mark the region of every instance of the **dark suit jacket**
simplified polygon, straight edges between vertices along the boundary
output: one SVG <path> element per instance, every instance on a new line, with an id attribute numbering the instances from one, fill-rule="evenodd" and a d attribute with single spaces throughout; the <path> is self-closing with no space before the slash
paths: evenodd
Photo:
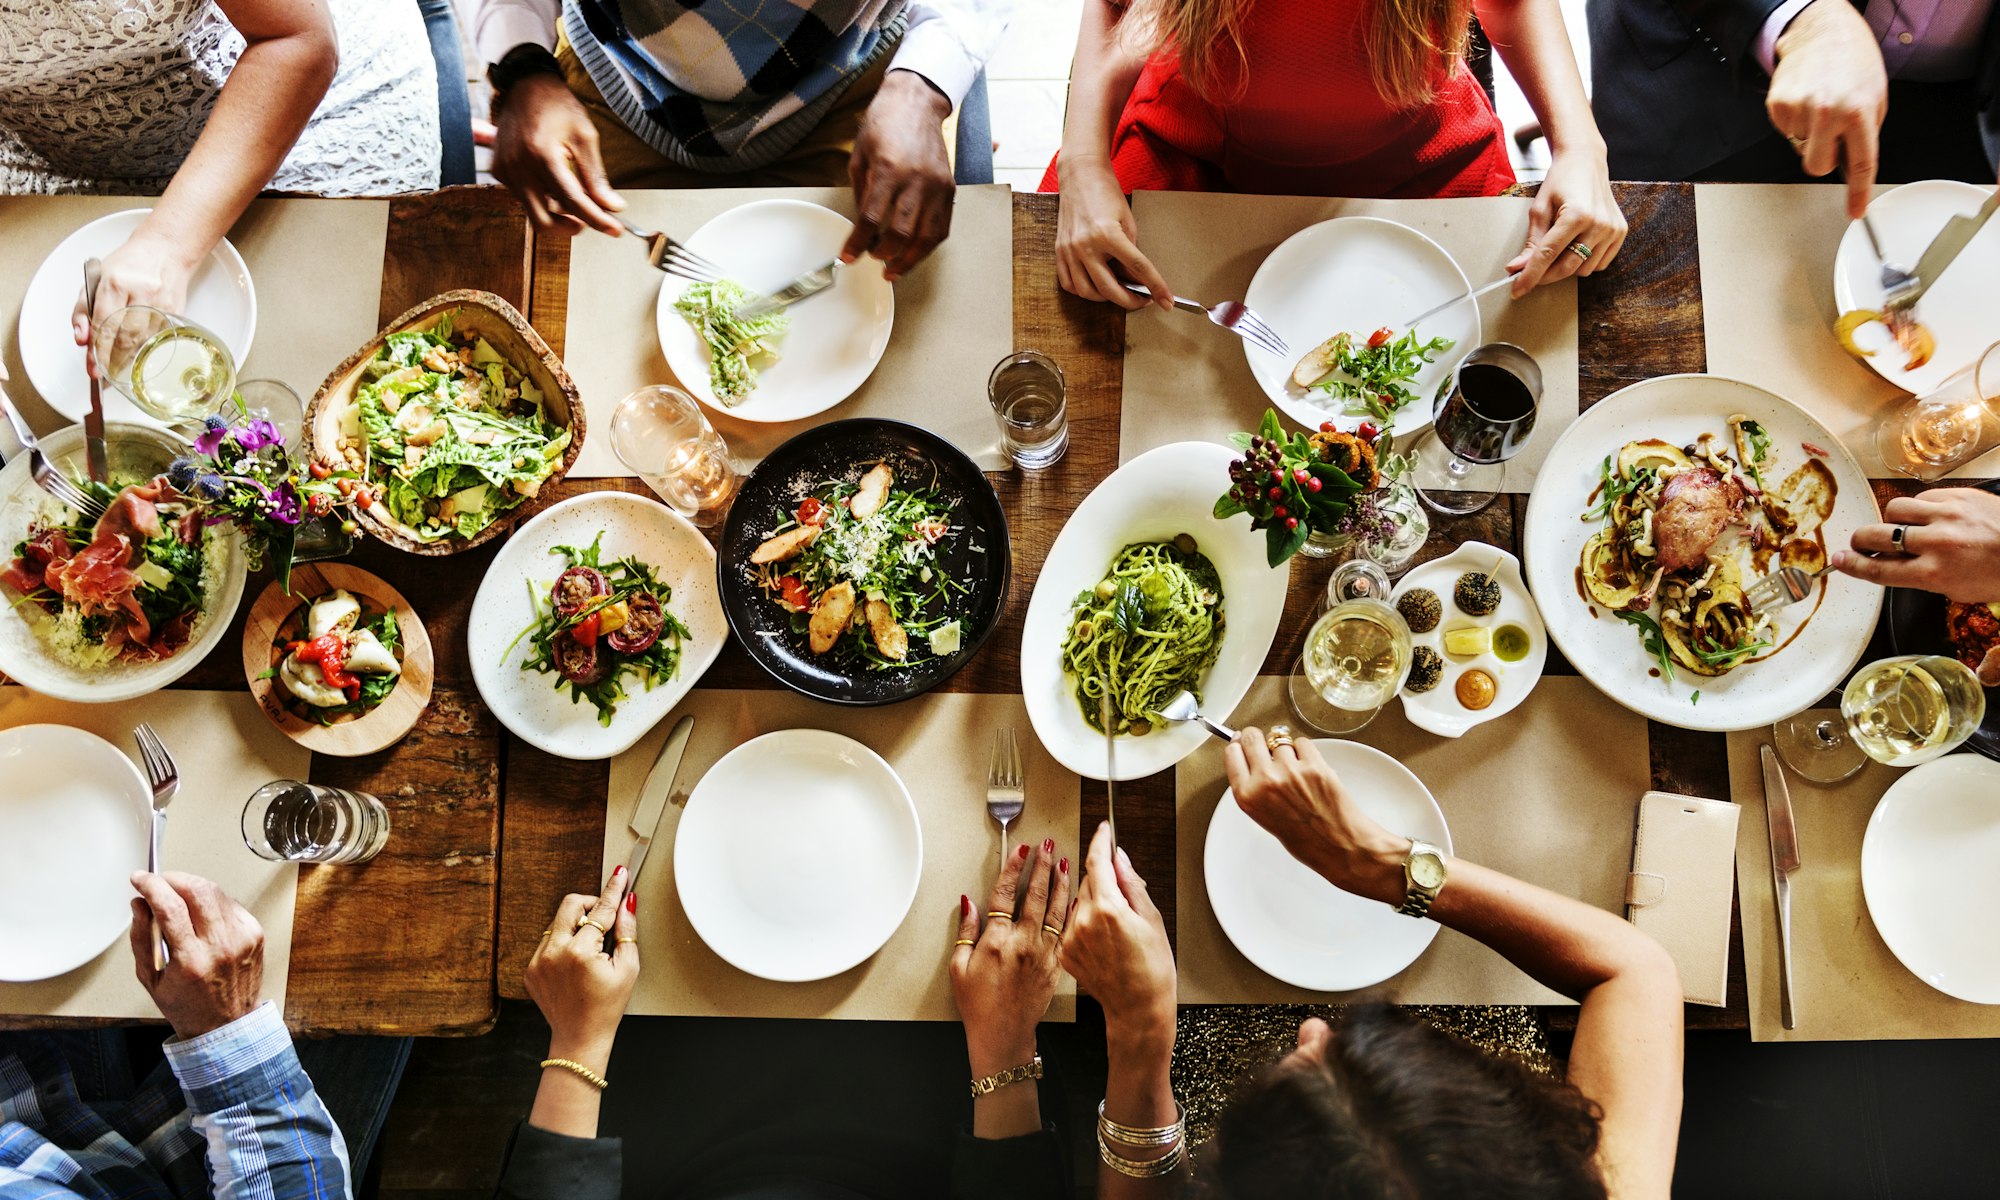
<path id="1" fill-rule="evenodd" d="M 1755 57 L 1756 36 L 1782 0 L 1587 0 L 1592 59 L 1593 109 L 1608 147 L 1611 178 L 1631 180 L 1683 180 L 1773 134 L 1763 103 L 1768 80 Z M 2000 25 L 1999 5 L 1984 34 L 1977 117 L 1989 160 L 2000 163 Z"/>

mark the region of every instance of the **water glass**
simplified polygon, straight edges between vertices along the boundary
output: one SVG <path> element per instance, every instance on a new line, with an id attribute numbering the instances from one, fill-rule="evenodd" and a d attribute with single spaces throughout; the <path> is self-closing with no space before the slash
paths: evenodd
<path id="1" fill-rule="evenodd" d="M 611 418 L 611 442 L 615 455 L 676 512 L 703 527 L 712 526 L 724 517 L 741 481 L 726 444 L 688 393 L 670 386 L 649 386 L 626 396 L 618 405 Z"/>
<path id="2" fill-rule="evenodd" d="M 282 778 L 260 787 L 249 800 L 242 814 L 241 830 L 245 845 L 255 854 L 268 860 L 323 864 L 354 864 L 368 861 L 382 849 L 390 833 L 390 817 L 384 804 L 372 794 Z"/>
<path id="3" fill-rule="evenodd" d="M 989 397 L 999 428 L 1002 449 L 1008 458 L 1023 469 L 1036 470 L 1049 467 L 1061 459 L 1068 444 L 1065 384 L 1060 368 L 1050 357 L 1030 349 L 1009 354 L 994 367 L 989 377 Z"/>
<path id="4" fill-rule="evenodd" d="M 1996 342 L 1930 393 L 1904 401 L 1877 429 L 1876 447 L 1885 465 L 1892 471 L 1924 481 L 1934 481 L 2000 443 L 2000 342 Z"/>
<path id="5" fill-rule="evenodd" d="M 198 421 L 219 411 L 234 390 L 237 367 L 233 355 L 218 335 L 186 319 L 150 306 L 132 305 L 100 317 L 93 330 L 93 351 L 100 375 L 141 410 L 167 423 Z"/>
<path id="6" fill-rule="evenodd" d="M 1537 362 L 1520 347 L 1505 343 L 1491 343 L 1475 349 L 1462 360 L 1441 391 L 1433 415 L 1433 431 L 1418 446 L 1413 479 L 1425 504 L 1442 513 L 1465 516 L 1490 505 L 1505 479 L 1505 462 L 1524 448 L 1532 434 L 1544 383 Z"/>

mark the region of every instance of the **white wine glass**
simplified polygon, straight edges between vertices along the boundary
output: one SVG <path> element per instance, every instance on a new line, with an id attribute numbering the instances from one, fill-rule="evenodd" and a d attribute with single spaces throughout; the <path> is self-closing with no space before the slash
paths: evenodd
<path id="1" fill-rule="evenodd" d="M 237 364 L 221 338 L 206 328 L 168 312 L 145 305 L 131 305 L 103 316 L 93 328 L 93 347 L 98 368 L 105 380 L 144 412 L 168 424 L 197 422 L 219 411 L 235 389 Z"/>
<path id="2" fill-rule="evenodd" d="M 1955 657 L 1903 655 L 1867 664 L 1850 679 L 1842 694 L 1841 711 L 1849 735 L 1867 756 L 1892 767 L 1910 767 L 1939 758 L 1967 740 L 1985 718 L 1985 694 L 1973 672 Z"/>
<path id="3" fill-rule="evenodd" d="M 1295 717 L 1304 724 L 1325 734 L 1346 735 L 1364 729 L 1397 694 L 1407 680 L 1412 656 L 1411 634 L 1404 619 L 1386 602 L 1391 582 L 1379 565 L 1367 560 L 1352 560 L 1339 566 L 1328 588 L 1329 609 L 1311 626 L 1287 680 L 1288 703 Z"/>
<path id="4" fill-rule="evenodd" d="M 1837 783 L 1857 773 L 1870 759 L 1848 733 L 1842 713 L 1838 708 L 1816 708 L 1802 711 L 1775 723 L 1772 728 L 1775 748 L 1787 766 L 1806 780 L 1825 784 Z"/>

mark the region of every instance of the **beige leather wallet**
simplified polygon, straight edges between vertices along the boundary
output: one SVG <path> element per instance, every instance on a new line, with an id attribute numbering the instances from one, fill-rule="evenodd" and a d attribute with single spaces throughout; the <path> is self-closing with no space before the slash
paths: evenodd
<path id="1" fill-rule="evenodd" d="M 1626 891 L 1628 920 L 1660 942 L 1677 963 L 1686 1001 L 1718 1007 L 1726 1004 L 1728 944 L 1735 874 L 1734 857 L 1739 807 L 1731 803 L 1654 791 L 1646 794 L 1639 803 L 1633 858 Z"/>

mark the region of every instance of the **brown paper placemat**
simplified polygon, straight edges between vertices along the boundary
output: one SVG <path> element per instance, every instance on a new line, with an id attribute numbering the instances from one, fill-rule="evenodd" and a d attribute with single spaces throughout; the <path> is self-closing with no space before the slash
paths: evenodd
<path id="1" fill-rule="evenodd" d="M 1209 303 L 1243 298 L 1257 269 L 1280 242 L 1309 225 L 1337 217 L 1374 216 L 1401 222 L 1431 237 L 1459 263 L 1474 288 L 1499 277 L 1525 240 L 1529 199 L 1496 197 L 1423 200 L 1366 200 L 1142 191 L 1132 199 L 1141 248 L 1179 293 Z M 1255 429 L 1269 401 L 1251 374 L 1239 339 L 1191 314 L 1149 308 L 1128 316 L 1120 449 L 1121 463 L 1162 444 L 1183 440 L 1224 441 L 1230 432 Z M 1513 342 L 1528 351 L 1542 367 L 1545 388 L 1534 433 L 1527 447 L 1507 465 L 1506 491 L 1528 492 L 1548 448 L 1580 411 L 1574 281 L 1540 288 L 1518 303 L 1499 292 L 1480 299 L 1484 340 Z M 1400 321 L 1414 313 L 1384 313 L 1383 322 Z"/>
<path id="2" fill-rule="evenodd" d="M 962 893 L 983 904 L 993 882 L 999 859 L 998 827 L 985 813 L 987 759 L 993 731 L 1008 724 L 1016 728 L 1027 773 L 1027 807 L 1008 832 L 1011 845 L 1054 837 L 1080 876 L 1080 855 L 1074 844 L 1079 821 L 1080 781 L 1046 754 L 1030 730 L 1021 696 L 933 693 L 887 709 L 836 708 L 785 692 L 696 689 L 676 712 L 697 717 L 676 786 L 640 880 L 642 974 L 629 1011 L 637 1014 L 911 1020 L 958 1020 L 947 972 Z M 925 860 L 917 897 L 898 932 L 869 960 L 834 978 L 796 985 L 751 977 L 722 960 L 690 929 L 674 883 L 673 836 L 688 791 L 723 754 L 752 737 L 787 728 L 821 728 L 851 737 L 881 754 L 905 781 L 919 810 Z M 628 825 L 637 795 L 674 723 L 665 721 L 637 745 L 611 761 L 604 872 L 627 858 L 633 841 Z M 1047 1020 L 1074 1020 L 1074 982 L 1064 974 Z"/>
<path id="3" fill-rule="evenodd" d="M 991 367 L 1012 349 L 1012 190 L 1003 186 L 959 187 L 949 239 L 895 286 L 894 328 L 886 352 L 870 378 L 840 405 L 812 417 L 776 424 L 747 422 L 705 409 L 741 465 L 753 464 L 791 437 L 820 423 L 859 416 L 911 421 L 950 440 L 988 471 L 1005 468 L 985 387 Z M 623 397 L 642 386 L 676 383 L 660 348 L 655 317 L 662 280 L 630 238 L 578 236 L 572 243 L 565 359 L 584 398 L 592 429 L 605 432 L 587 440 L 570 476 L 580 478 L 632 475 L 613 453 L 608 434 L 612 410 Z M 685 239 L 716 215 L 753 201 L 788 197 L 818 204 L 852 218 L 853 194 L 848 188 L 627 191 L 626 220 Z"/>
<path id="4" fill-rule="evenodd" d="M 253 280 L 258 313 L 251 352 L 239 367 L 240 378 L 276 378 L 290 385 L 308 402 L 330 371 L 377 331 L 389 205 L 386 201 L 281 199 L 255 201 L 227 235 L 244 259 Z M 22 368 L 16 341 L 21 303 L 30 278 L 53 248 L 81 226 L 113 212 L 152 206 L 153 199 L 140 197 L 0 197 L 0 341 L 13 382 L 7 388 L 16 400 L 29 400 L 28 420 L 44 433 L 68 422 L 40 401 Z"/>
<path id="5" fill-rule="evenodd" d="M 1544 677 L 1521 707 L 1456 739 L 1442 739 L 1409 725 L 1397 704 L 1354 738 L 1397 758 L 1430 788 L 1446 817 L 1456 855 L 1622 915 L 1638 801 L 1650 782 L 1645 719 L 1611 702 L 1580 677 Z M 1209 822 L 1226 786 L 1221 743 L 1211 741 L 1177 767 L 1177 950 L 1181 1003 L 1318 1003 L 1333 995 L 1299 988 L 1269 976 L 1242 955 L 1223 933 L 1210 907 L 1203 864 Z M 1572 1002 L 1534 981 L 1486 946 L 1447 927 L 1409 969 L 1360 996 L 1400 1004 L 1564 1004 Z M 1237 726 L 1287 721 L 1283 677 L 1261 676 L 1231 722 Z"/>
<path id="6" fill-rule="evenodd" d="M 1888 473 L 1875 448 L 1873 436 L 1886 411 L 1907 395 L 1841 349 L 1835 336 L 1834 259 L 1848 222 L 1842 185 L 1702 185 L 1695 188 L 1707 370 L 1764 387 L 1804 407 L 1838 436 L 1871 478 Z M 1954 478 L 2000 475 L 2000 450 L 1953 471 Z"/>
<path id="7" fill-rule="evenodd" d="M 1753 1041 L 1877 1040 L 2000 1037 L 2000 1008 L 1958 1000 L 1928 986 L 1893 956 L 1870 919 L 1862 890 L 1860 862 L 1864 833 L 1877 802 L 1904 772 L 1870 762 L 1860 774 L 1838 784 L 1820 786 L 1786 769 L 1802 864 L 1791 876 L 1795 1030 L 1784 1030 L 1781 1018 L 1779 941 L 1759 746 L 1770 741 L 1768 729 L 1727 735 L 1732 796 L 1743 809 L 1737 843 L 1737 880 Z M 1940 904 L 1951 903 L 1948 885 L 1940 884 Z"/>
<path id="8" fill-rule="evenodd" d="M 181 768 L 181 788 L 168 810 L 162 867 L 209 877 L 256 916 L 265 931 L 263 996 L 284 1009 L 298 870 L 297 864 L 269 862 L 252 854 L 243 844 L 239 826 L 243 806 L 255 789 L 275 778 L 306 778 L 311 754 L 272 726 L 246 691 L 169 691 L 130 702 L 85 706 L 48 699 L 16 686 L 0 687 L 0 728 L 47 723 L 73 726 L 100 736 L 137 760 L 131 730 L 141 721 L 150 722 Z M 0 1014 L 129 1019 L 157 1019 L 158 1009 L 136 980 L 127 940 L 121 937 L 87 965 L 55 979 L 23 984 L 0 983 Z"/>

